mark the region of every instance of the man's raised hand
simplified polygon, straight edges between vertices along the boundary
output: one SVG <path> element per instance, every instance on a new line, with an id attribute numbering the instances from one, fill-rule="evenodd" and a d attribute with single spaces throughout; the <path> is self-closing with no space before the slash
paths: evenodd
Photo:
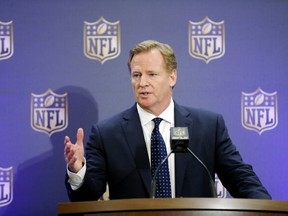
<path id="1" fill-rule="evenodd" d="M 65 136 L 64 143 L 65 146 L 64 151 L 64 157 L 70 171 L 74 173 L 78 173 L 83 166 L 84 158 L 84 146 L 83 144 L 84 132 L 82 128 L 79 128 L 77 132 L 77 139 L 75 144 L 73 144 L 68 136 Z"/>

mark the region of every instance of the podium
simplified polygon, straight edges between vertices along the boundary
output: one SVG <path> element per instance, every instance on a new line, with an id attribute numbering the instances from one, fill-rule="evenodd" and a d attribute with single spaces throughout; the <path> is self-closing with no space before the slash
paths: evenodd
<path id="1" fill-rule="evenodd" d="M 259 215 L 268 216 L 276 215 L 279 216 L 284 215 L 288 216 L 288 202 L 286 201 L 265 200 L 249 199 L 232 199 L 210 198 L 177 198 L 173 199 L 126 199 L 120 200 L 98 201 L 77 202 L 63 203 L 58 203 L 58 215 L 65 216 L 65 215 L 106 216 L 142 216 L 146 215 L 153 216 L 188 216 L 192 215 L 203 216 L 207 215 L 212 216 L 225 216 L 229 215 L 238 216 L 238 215 L 253 216 Z"/>

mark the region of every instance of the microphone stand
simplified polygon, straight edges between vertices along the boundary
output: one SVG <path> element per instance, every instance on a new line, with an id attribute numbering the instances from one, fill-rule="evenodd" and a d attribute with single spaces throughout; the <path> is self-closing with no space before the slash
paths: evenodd
<path id="1" fill-rule="evenodd" d="M 187 151 L 200 163 L 207 173 L 209 178 L 209 185 L 211 193 L 211 195 L 213 198 L 217 198 L 217 193 L 215 188 L 213 179 L 210 173 L 210 172 L 204 163 L 188 148 L 188 146 L 177 144 L 179 145 L 175 145 L 174 147 L 167 156 L 163 159 L 161 163 L 157 168 L 152 179 L 151 184 L 151 189 L 150 198 L 155 198 L 156 188 L 156 177 L 158 173 L 158 172 L 162 166 L 168 159 L 171 154 L 177 152 L 187 152 Z M 176 146 L 178 150 L 174 151 L 176 148 Z"/>
<path id="2" fill-rule="evenodd" d="M 207 167 L 193 152 L 187 147 L 186 147 L 189 153 L 200 163 L 207 173 L 209 178 L 209 181 L 210 185 L 209 183 L 211 194 L 211 195 L 213 198 L 217 198 L 217 194 L 214 184 L 214 182 L 210 173 L 210 172 Z"/>

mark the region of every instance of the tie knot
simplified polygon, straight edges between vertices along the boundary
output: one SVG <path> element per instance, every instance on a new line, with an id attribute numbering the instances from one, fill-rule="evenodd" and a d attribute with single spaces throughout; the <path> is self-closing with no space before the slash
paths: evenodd
<path id="1" fill-rule="evenodd" d="M 163 119 L 158 117 L 157 117 L 153 119 L 154 125 L 155 123 L 155 129 L 157 126 L 158 128 L 160 124 Z"/>

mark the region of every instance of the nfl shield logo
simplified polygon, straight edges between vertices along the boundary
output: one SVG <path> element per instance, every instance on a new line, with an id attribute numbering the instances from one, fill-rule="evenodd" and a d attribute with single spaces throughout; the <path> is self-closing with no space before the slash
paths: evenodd
<path id="1" fill-rule="evenodd" d="M 178 137 L 181 137 L 185 135 L 186 133 L 185 128 L 181 127 L 175 127 L 173 133 L 174 131 L 174 135 Z"/>
<path id="2" fill-rule="evenodd" d="M 14 49 L 13 32 L 13 28 L 12 21 L 6 23 L 0 21 L 0 60 L 6 59 L 11 57 L 13 55 Z"/>
<path id="3" fill-rule="evenodd" d="M 0 207 L 7 205 L 11 203 L 13 199 L 13 167 L 5 168 L 1 168 L 0 166 Z"/>
<path id="4" fill-rule="evenodd" d="M 215 174 L 215 186 L 217 193 L 217 197 L 220 198 L 226 198 L 227 196 L 227 189 L 224 187 L 217 174 Z"/>
<path id="5" fill-rule="evenodd" d="M 68 100 L 67 93 L 61 95 L 54 93 L 50 88 L 43 94 L 37 95 L 32 93 L 31 100 L 31 127 L 36 131 L 47 133 L 50 137 L 54 132 L 62 131 L 67 128 L 68 122 Z"/>
<path id="6" fill-rule="evenodd" d="M 120 54 L 120 21 L 115 22 L 113 23 L 109 22 L 102 17 L 98 21 L 91 23 L 84 21 L 84 53 L 87 58 L 94 59 L 99 61 L 103 64 L 107 60 L 115 58 Z"/>
<path id="7" fill-rule="evenodd" d="M 207 17 L 205 17 L 201 22 L 195 22 L 189 21 L 189 25 L 188 29 L 189 33 L 189 53 L 192 57 L 203 60 L 207 63 L 213 59 L 219 58 L 223 56 L 225 52 L 225 30 L 224 21 L 218 22 L 219 23 L 214 22 Z"/>
<path id="8" fill-rule="evenodd" d="M 278 123 L 278 105 L 277 92 L 272 93 L 268 93 L 264 92 L 260 87 L 255 92 L 249 93 L 242 92 L 241 103 L 242 125 L 245 128 L 249 130 L 253 130 L 259 133 L 259 135 L 265 131 L 270 130 L 276 127 Z"/>

